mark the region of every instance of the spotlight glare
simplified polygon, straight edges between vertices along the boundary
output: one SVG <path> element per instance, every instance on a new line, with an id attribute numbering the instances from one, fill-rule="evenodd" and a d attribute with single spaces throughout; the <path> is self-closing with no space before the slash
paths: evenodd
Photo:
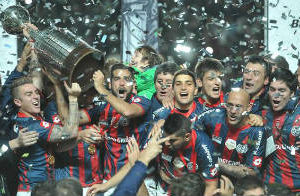
<path id="1" fill-rule="evenodd" d="M 177 52 L 181 52 L 188 53 L 192 50 L 191 49 L 189 46 L 187 46 L 181 44 L 177 44 L 175 49 L 173 49 Z"/>
<path id="2" fill-rule="evenodd" d="M 25 0 L 25 2 L 24 0 L 25 4 L 31 4 L 32 2 L 32 0 Z"/>

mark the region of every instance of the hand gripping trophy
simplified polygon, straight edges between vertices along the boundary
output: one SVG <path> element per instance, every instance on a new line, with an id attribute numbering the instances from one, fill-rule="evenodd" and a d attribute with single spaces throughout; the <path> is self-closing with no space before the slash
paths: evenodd
<path id="1" fill-rule="evenodd" d="M 66 29 L 50 28 L 40 31 L 35 26 L 30 23 L 30 16 L 27 10 L 21 6 L 10 6 L 1 13 L 1 21 L 5 31 L 10 34 L 22 34 L 24 28 L 27 29 L 25 36 L 33 40 L 40 64 L 46 68 L 53 76 L 62 81 L 67 80 L 70 84 L 77 81 L 82 89 L 82 94 L 79 100 L 81 106 L 87 105 L 91 104 L 86 102 L 91 96 L 95 96 L 96 92 L 93 87 L 92 74 L 93 76 L 94 71 L 101 69 L 104 63 L 104 56 L 102 52 L 91 47 L 84 41 L 76 37 L 73 33 Z"/>

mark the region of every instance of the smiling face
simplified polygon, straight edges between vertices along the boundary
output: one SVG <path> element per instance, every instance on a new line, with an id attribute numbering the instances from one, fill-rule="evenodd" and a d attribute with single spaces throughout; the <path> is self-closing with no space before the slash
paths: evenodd
<path id="1" fill-rule="evenodd" d="M 293 95 L 292 91 L 290 90 L 286 84 L 286 83 L 281 80 L 273 80 L 270 85 L 268 95 L 269 93 L 269 100 L 272 106 L 273 111 L 278 111 L 276 112 L 283 110 L 283 109 L 287 104 L 290 99 Z"/>
<path id="2" fill-rule="evenodd" d="M 20 108 L 20 112 L 22 112 L 28 115 L 29 116 L 37 114 L 39 114 L 41 110 L 40 109 L 40 97 L 38 89 L 32 84 L 25 84 L 18 87 L 18 96 L 14 99 L 14 103 Z"/>
<path id="3" fill-rule="evenodd" d="M 182 74 L 181 75 L 177 75 L 175 79 L 174 77 L 174 87 L 173 87 L 175 99 L 175 107 L 179 108 L 180 109 L 185 110 L 189 109 L 193 102 L 194 98 L 194 97 L 197 93 L 197 89 L 194 82 L 192 77 L 190 75 L 186 75 Z"/>
<path id="4" fill-rule="evenodd" d="M 112 93 L 116 96 L 124 100 L 129 96 L 133 89 L 133 80 L 130 71 L 126 69 L 117 69 L 113 71 L 111 82 L 112 88 Z"/>
<path id="5" fill-rule="evenodd" d="M 206 96 L 208 102 L 212 103 L 219 99 L 220 98 L 222 83 L 222 73 L 218 71 L 211 70 L 206 72 L 205 73 L 201 82 L 200 82 L 202 89 L 201 89 L 203 94 Z"/>
<path id="6" fill-rule="evenodd" d="M 245 68 L 243 72 L 243 89 L 247 91 L 251 97 L 253 97 L 257 95 L 264 86 L 268 84 L 268 78 L 265 77 L 265 71 L 264 66 L 258 63 L 248 63 Z"/>
<path id="7" fill-rule="evenodd" d="M 172 87 L 173 75 L 168 73 L 167 74 L 161 73 L 159 74 L 158 74 L 156 79 L 155 82 L 155 86 L 157 98 L 161 103 L 163 99 L 170 96 L 172 92 Z"/>

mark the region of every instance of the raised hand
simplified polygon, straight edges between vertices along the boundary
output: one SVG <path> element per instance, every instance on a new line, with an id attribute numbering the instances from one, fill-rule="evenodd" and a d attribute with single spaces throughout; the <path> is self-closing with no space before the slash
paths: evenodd
<path id="1" fill-rule="evenodd" d="M 102 90 L 100 89 L 104 87 L 104 74 L 99 70 L 95 72 L 94 71 L 93 78 L 94 84 L 94 88 L 97 90 Z"/>
<path id="2" fill-rule="evenodd" d="M 78 83 L 72 83 L 71 89 L 67 84 L 65 80 L 64 82 L 64 85 L 67 91 L 69 96 L 76 97 L 76 98 L 80 95 L 81 91 L 81 89 Z"/>

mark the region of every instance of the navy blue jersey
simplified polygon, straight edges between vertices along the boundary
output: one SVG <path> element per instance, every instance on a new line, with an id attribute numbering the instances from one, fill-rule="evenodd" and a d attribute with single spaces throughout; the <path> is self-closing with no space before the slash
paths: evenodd
<path id="1" fill-rule="evenodd" d="M 203 131 L 209 134 L 211 137 L 216 150 L 216 156 L 218 156 L 219 160 L 227 164 L 234 165 L 244 165 L 251 168 L 255 169 L 256 171 L 260 171 L 265 153 L 266 143 L 266 139 L 267 135 L 264 127 L 253 127 L 248 125 L 238 128 L 233 127 L 228 124 L 226 118 L 226 109 L 222 108 L 218 108 L 216 109 L 212 109 L 203 113 L 203 114 L 199 116 L 199 120 L 195 124 L 195 126 L 200 132 Z"/>
<path id="2" fill-rule="evenodd" d="M 98 122 L 103 130 L 107 130 L 106 135 L 105 144 L 104 167 L 104 178 L 108 180 L 109 179 L 118 172 L 119 169 L 126 164 L 128 160 L 126 146 L 129 140 L 134 136 L 138 143 L 139 144 L 143 134 L 145 130 L 141 125 L 145 119 L 145 115 L 136 118 L 128 119 L 123 116 L 116 111 L 111 105 L 107 103 L 103 108 L 96 107 L 88 111 L 90 117 L 93 124 Z M 132 96 L 130 100 L 130 104 L 136 104 L 143 109 L 144 113 L 146 113 L 150 106 L 150 101 L 146 98 L 142 96 Z"/>
<path id="3" fill-rule="evenodd" d="M 218 179 L 218 170 L 215 166 L 216 160 L 213 155 L 214 149 L 213 145 L 211 141 L 205 133 L 192 130 L 191 135 L 192 136 L 190 142 L 182 149 L 172 152 L 166 147 L 164 147 L 162 152 L 159 156 L 159 168 L 161 168 L 168 177 L 172 179 L 180 177 L 187 173 L 194 173 L 198 172 L 203 176 L 205 180 L 209 181 Z M 165 185 L 163 182 L 163 188 Z"/>
<path id="4" fill-rule="evenodd" d="M 51 160 L 52 156 L 52 151 L 51 147 L 48 142 L 49 142 L 51 136 L 51 132 L 54 124 L 45 121 L 40 117 L 33 118 L 27 116 L 23 113 L 19 112 L 17 117 L 13 120 L 17 123 L 14 126 L 14 131 L 18 134 L 20 129 L 27 127 L 31 131 L 35 131 L 39 133 L 39 137 L 37 143 L 31 146 L 20 149 L 21 158 L 18 164 L 19 176 L 19 191 L 30 191 L 35 184 L 45 181 L 50 180 L 54 180 L 54 165 Z"/>
<path id="5" fill-rule="evenodd" d="M 189 110 L 186 112 L 182 112 L 176 108 L 175 108 L 171 110 L 168 108 L 162 107 L 153 112 L 153 119 L 155 122 L 162 119 L 166 119 L 169 115 L 170 114 L 174 113 L 178 113 L 182 115 L 191 120 L 191 122 L 195 122 L 197 119 L 198 115 L 202 113 L 203 112 L 203 108 L 201 104 L 197 104 L 194 100 L 193 103 Z"/>
<path id="6" fill-rule="evenodd" d="M 296 141 L 299 141 L 300 133 L 300 114 L 299 99 L 292 99 L 288 104 L 282 113 L 278 114 L 273 113 L 271 110 L 268 110 L 265 117 L 266 121 L 266 127 L 269 131 L 269 133 L 273 138 L 275 143 L 276 151 L 269 156 L 268 161 L 264 174 L 264 181 L 267 183 L 272 183 L 276 182 L 287 186 L 295 192 L 300 192 L 300 156 L 299 149 L 296 145 Z"/>

